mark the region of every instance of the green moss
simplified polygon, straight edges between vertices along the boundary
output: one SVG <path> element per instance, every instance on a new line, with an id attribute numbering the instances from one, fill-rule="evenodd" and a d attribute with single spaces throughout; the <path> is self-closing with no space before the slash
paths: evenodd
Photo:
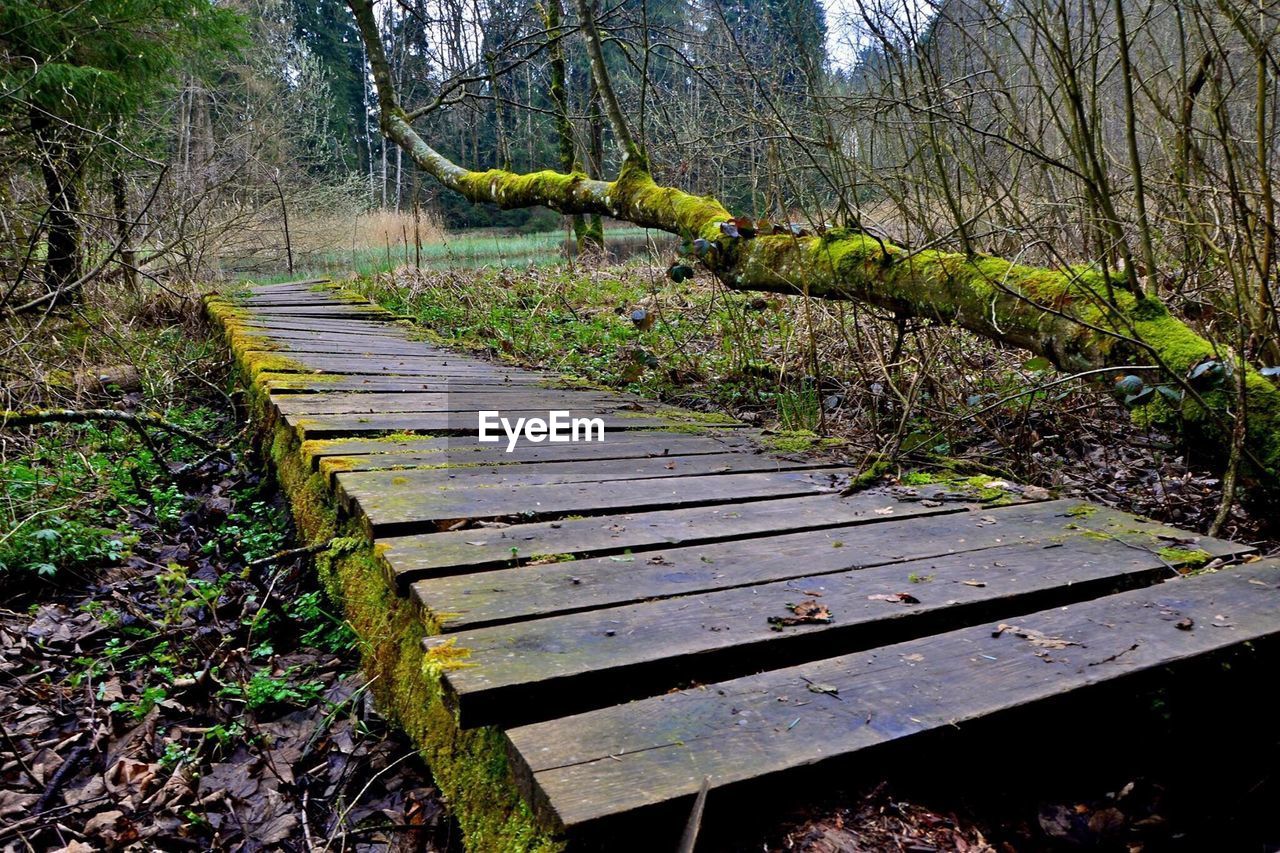
<path id="1" fill-rule="evenodd" d="M 535 554 L 530 556 L 527 564 L 531 565 L 536 564 L 544 564 L 568 562 L 573 562 L 576 558 L 574 554 L 570 553 L 557 553 L 553 554 Z"/>
<path id="2" fill-rule="evenodd" d="M 1193 571 L 1202 568 L 1212 560 L 1212 555 L 1201 549 L 1190 549 L 1173 546 L 1160 549 L 1157 553 L 1161 559 L 1171 564 L 1178 566 L 1181 571 Z"/>
<path id="3" fill-rule="evenodd" d="M 787 454 L 801 454 L 826 449 L 833 449 L 846 446 L 847 440 L 836 437 L 822 437 L 811 431 L 805 430 L 780 430 L 759 436 L 758 443 L 767 450 Z"/>
<path id="4" fill-rule="evenodd" d="M 1083 503 L 1067 509 L 1064 514 L 1070 517 L 1077 518 L 1087 518 L 1097 513 L 1099 508 L 1095 505 Z"/>
<path id="5" fill-rule="evenodd" d="M 379 706 L 417 743 L 464 831 L 468 851 L 556 851 L 564 848 L 551 828 L 540 824 L 518 793 L 508 763 L 505 739 L 500 730 L 490 727 L 462 731 L 445 697 L 440 677 L 466 664 L 467 650 L 449 642 L 422 649 L 428 631 L 407 599 L 397 595 L 389 585 L 373 549 L 365 547 L 335 557 L 326 569 L 334 589 L 340 595 L 347 618 L 361 639 L 363 663 Z"/>

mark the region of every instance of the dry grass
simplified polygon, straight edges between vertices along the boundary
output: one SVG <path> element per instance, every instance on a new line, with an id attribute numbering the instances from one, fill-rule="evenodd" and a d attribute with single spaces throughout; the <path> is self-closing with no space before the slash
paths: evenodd
<path id="1" fill-rule="evenodd" d="M 357 250 L 413 245 L 415 241 L 422 244 L 437 243 L 444 239 L 446 229 L 433 211 L 421 210 L 416 218 L 412 211 L 374 210 L 358 213 L 343 211 L 330 214 L 311 214 L 299 218 L 297 224 L 291 223 L 291 228 L 295 253 L 321 252 L 353 248 Z"/>

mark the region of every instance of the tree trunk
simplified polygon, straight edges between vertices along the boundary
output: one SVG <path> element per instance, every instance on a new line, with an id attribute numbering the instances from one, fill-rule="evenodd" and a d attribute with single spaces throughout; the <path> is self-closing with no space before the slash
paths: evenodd
<path id="1" fill-rule="evenodd" d="M 545 12 L 545 23 L 551 41 L 549 50 L 551 81 L 550 95 L 554 107 L 559 159 L 562 171 L 570 174 L 579 171 L 572 124 L 569 118 L 569 99 L 566 78 L 566 67 L 561 29 L 564 15 L 561 0 L 549 0 Z M 581 212 L 571 214 L 571 221 L 579 255 L 603 247 L 603 235 L 598 216 L 594 216 L 590 226 Z"/>
<path id="2" fill-rule="evenodd" d="M 113 202 L 119 248 L 118 253 L 122 266 L 126 289 L 131 294 L 136 295 L 139 290 L 135 251 L 129 245 L 132 227 L 128 217 L 127 188 L 123 174 L 118 167 L 112 170 L 111 182 Z"/>
<path id="3" fill-rule="evenodd" d="M 81 157 L 66 141 L 44 112 L 36 110 L 31 113 L 31 121 L 38 147 L 41 173 L 44 181 L 49 208 L 46 220 L 47 249 L 43 282 L 48 293 L 68 292 L 65 297 L 55 298 L 55 303 L 71 296 L 70 289 L 81 276 L 81 251 L 80 200 L 77 185 L 79 178 Z"/>
<path id="4" fill-rule="evenodd" d="M 999 258 L 931 250 L 911 252 L 864 233 L 835 228 L 815 237 L 789 225 L 753 227 L 735 217 L 717 200 L 657 185 L 624 129 L 615 126 L 626 153 L 619 178 L 610 182 L 549 170 L 521 175 L 500 169 L 476 172 L 455 164 L 430 146 L 408 123 L 394 88 L 368 0 L 348 0 L 368 49 L 378 93 L 382 132 L 439 182 L 472 200 L 510 208 L 543 205 L 566 214 L 600 214 L 677 234 L 699 247 L 699 259 L 728 288 L 857 301 L 889 309 L 902 318 L 920 318 L 959 326 L 987 338 L 1029 350 L 1068 372 L 1138 369 L 1152 386 L 1164 386 L 1168 393 L 1152 393 L 1134 415 L 1143 422 L 1181 430 L 1207 454 L 1226 454 L 1237 416 L 1247 416 L 1245 451 L 1251 474 L 1272 498 L 1280 495 L 1280 388 L 1250 367 L 1242 378 L 1247 412 L 1239 412 L 1231 379 L 1214 384 L 1189 378 L 1193 369 L 1211 360 L 1225 366 L 1235 361 L 1229 349 L 1208 341 L 1172 315 L 1158 298 L 1123 290 L 1123 272 L 1112 278 L 1086 267 L 1057 270 L 1021 266 Z M 622 118 L 606 79 L 598 80 L 608 116 L 615 125 Z M 594 71 L 600 77 L 599 56 L 593 56 Z"/>

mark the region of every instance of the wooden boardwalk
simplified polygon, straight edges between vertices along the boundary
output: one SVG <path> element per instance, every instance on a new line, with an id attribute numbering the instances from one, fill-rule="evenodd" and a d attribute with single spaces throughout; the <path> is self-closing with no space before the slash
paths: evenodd
<path id="1" fill-rule="evenodd" d="M 661 839 L 678 829 L 705 777 L 710 780 L 709 808 L 726 808 L 739 786 L 810 772 L 922 734 L 1243 646 L 1280 632 L 1280 561 L 1264 560 L 1187 578 L 1178 571 L 1214 558 L 1244 557 L 1249 548 L 1187 534 L 1120 512 L 1071 500 L 1031 501 L 1015 487 L 951 483 L 839 493 L 857 471 L 761 451 L 757 434 L 740 426 L 719 426 L 621 394 L 567 386 L 555 377 L 466 356 L 412 339 L 411 330 L 379 309 L 309 285 L 260 286 L 238 300 L 235 349 L 281 420 L 304 441 L 303 452 L 341 507 L 373 540 L 391 583 L 414 602 L 432 635 L 425 644 L 465 650 L 465 664 L 442 671 L 442 688 L 459 728 L 496 727 L 505 733 L 513 776 L 540 819 L 571 837 L 635 818 Z M 475 434 L 479 409 L 526 417 L 558 409 L 604 419 L 603 443 L 480 445 Z"/>

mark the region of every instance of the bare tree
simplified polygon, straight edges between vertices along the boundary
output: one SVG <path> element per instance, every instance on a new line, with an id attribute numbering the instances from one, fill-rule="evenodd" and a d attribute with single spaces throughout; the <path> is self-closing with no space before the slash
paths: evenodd
<path id="1" fill-rule="evenodd" d="M 1047 50 L 1055 56 L 1045 80 L 1040 64 L 1027 62 L 1017 72 L 1035 78 L 1039 91 L 1066 99 L 1067 109 L 1048 117 L 1050 137 L 1061 140 L 1061 154 L 1025 142 L 1026 128 L 992 131 L 975 122 L 973 102 L 1002 97 L 1013 85 L 973 98 L 959 97 L 936 63 L 918 61 L 920 32 L 891 34 L 882 26 L 893 17 L 867 18 L 879 30 L 891 86 L 898 89 L 893 109 L 923 114 L 936 132 L 902 144 L 925 153 L 941 193 L 904 185 L 899 204 L 920 201 L 917 217 L 931 218 L 924 233 L 960 239 L 959 253 L 931 246 L 903 248 L 859 227 L 828 227 L 815 234 L 791 222 L 736 218 L 719 200 L 655 183 L 650 162 L 613 86 L 595 11 L 589 0 L 576 0 L 579 24 L 608 122 L 621 155 L 617 179 L 607 181 L 551 170 L 520 174 L 503 169 L 473 171 L 440 154 L 411 124 L 416 117 L 402 108 L 371 0 L 348 0 L 366 46 L 377 89 L 382 132 L 430 176 L 469 199 L 509 207 L 544 205 L 567 214 L 600 214 L 680 235 L 687 240 L 687 252 L 730 288 L 860 301 L 889 309 L 899 317 L 953 324 L 1045 357 L 1064 371 L 1094 372 L 1138 366 L 1156 369 L 1159 380 L 1143 383 L 1150 402 L 1141 412 L 1149 421 L 1176 428 L 1218 450 L 1236 445 L 1248 471 L 1274 488 L 1280 468 L 1280 389 L 1224 346 L 1207 339 L 1173 315 L 1144 279 L 1153 273 L 1136 259 L 1149 254 L 1144 239 L 1134 253 L 1113 174 L 1099 109 L 1114 75 L 1099 63 L 1111 55 L 1101 49 L 1099 20 L 1074 18 L 1061 3 L 1019 19 L 1001 18 L 1010 38 L 998 47 L 1007 51 Z M 966 145 L 996 143 L 1014 160 L 1024 157 L 1078 182 L 1085 196 L 1083 231 L 1099 250 L 1094 264 L 1037 267 L 982 254 L 973 235 L 986 216 L 982 192 L 965 198 L 966 186 L 986 176 L 967 175 L 948 150 L 957 143 L 956 127 L 971 135 Z M 1042 102 L 1028 120 L 1046 119 L 1047 107 Z M 818 152 L 831 153 L 830 139 L 816 140 Z M 824 174 L 824 163 L 811 151 L 813 170 Z M 1210 382 L 1233 373 L 1237 383 Z M 1121 39 L 1131 51 L 1133 35 Z M 833 186 L 840 179 L 825 169 Z M 1254 204 L 1238 193 L 1250 212 Z M 1073 40 L 1083 30 L 1083 47 Z"/>

